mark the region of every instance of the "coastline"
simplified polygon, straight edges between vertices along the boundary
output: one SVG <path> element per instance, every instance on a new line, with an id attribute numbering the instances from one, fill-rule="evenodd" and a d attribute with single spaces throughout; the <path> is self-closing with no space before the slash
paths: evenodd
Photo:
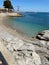
<path id="1" fill-rule="evenodd" d="M 42 38 L 41 40 L 38 39 L 38 40 L 36 38 L 32 38 L 30 39 L 31 38 L 24 35 L 24 36 L 22 35 L 23 33 L 20 34 L 21 33 L 16 31 L 15 30 L 4 24 L 4 20 L 6 17 L 5 16 L 0 18 L 0 50 L 2 53 L 4 57 L 8 63 L 8 65 L 30 65 L 31 64 L 31 65 L 45 65 L 45 62 L 46 64 L 49 65 L 49 30 L 46 31 L 45 30 L 44 37 L 41 36 L 42 33 L 41 33 L 40 36 Z M 44 38 L 45 40 L 42 39 Z M 46 39 L 48 39 L 48 41 Z M 39 35 L 38 35 L 39 36 Z M 25 37 L 24 36 L 25 36 Z M 47 59 L 48 58 L 48 59 Z"/>
<path id="2" fill-rule="evenodd" d="M 32 37 L 31 39 L 31 37 L 24 34 L 24 33 L 17 29 L 16 30 L 4 23 L 4 21 L 2 21 L 0 25 L 6 30 L 8 31 L 8 33 L 12 34 L 12 35 L 21 39 L 25 41 L 31 42 L 38 39 L 34 38 L 36 37 Z M 6 17 L 5 16 L 5 18 L 6 18 Z"/>

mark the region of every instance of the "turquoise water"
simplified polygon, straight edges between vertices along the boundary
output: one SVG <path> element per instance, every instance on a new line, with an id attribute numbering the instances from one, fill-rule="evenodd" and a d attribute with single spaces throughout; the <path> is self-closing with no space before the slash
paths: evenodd
<path id="1" fill-rule="evenodd" d="M 15 18 L 9 17 L 11 18 L 6 19 L 6 23 L 10 26 L 15 29 L 19 29 L 21 31 L 25 34 L 32 37 L 33 36 L 37 36 L 35 35 L 39 33 L 38 32 L 49 29 L 49 13 L 39 12 L 38 13 L 32 12 L 25 12 L 24 14 L 23 12 L 24 16 L 22 17 L 13 17 Z"/>

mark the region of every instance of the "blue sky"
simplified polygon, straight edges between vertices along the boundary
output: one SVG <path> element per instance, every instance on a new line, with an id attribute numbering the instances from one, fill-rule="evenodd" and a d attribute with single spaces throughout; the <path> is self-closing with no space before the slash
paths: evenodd
<path id="1" fill-rule="evenodd" d="M 42 12 L 49 12 L 49 0 L 11 0 L 12 3 L 15 10 L 17 9 L 17 6 L 20 6 L 20 11 L 29 11 Z M 5 0 L 0 0 L 0 7 L 3 7 L 3 1 Z"/>

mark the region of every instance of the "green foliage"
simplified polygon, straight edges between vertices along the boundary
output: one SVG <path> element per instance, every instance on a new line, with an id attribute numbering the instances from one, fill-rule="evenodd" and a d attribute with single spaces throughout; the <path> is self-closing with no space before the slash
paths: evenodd
<path id="1" fill-rule="evenodd" d="M 13 7 L 10 0 L 5 0 L 3 4 L 4 8 L 8 8 L 8 10 L 11 9 L 13 9 Z"/>

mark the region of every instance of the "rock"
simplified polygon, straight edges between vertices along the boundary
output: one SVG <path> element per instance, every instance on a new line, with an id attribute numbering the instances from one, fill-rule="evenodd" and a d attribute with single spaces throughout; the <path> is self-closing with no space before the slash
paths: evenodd
<path id="1" fill-rule="evenodd" d="M 24 50 L 21 54 L 21 52 L 17 52 L 16 55 L 16 59 L 19 65 L 21 64 L 22 65 L 41 65 L 41 63 L 40 56 L 35 52 L 32 53 L 32 56 L 28 56 L 24 55 L 23 57 Z"/>
<path id="2" fill-rule="evenodd" d="M 49 42 L 47 42 L 47 48 L 49 51 Z"/>
<path id="3" fill-rule="evenodd" d="M 42 40 L 38 40 L 32 43 L 34 46 L 35 48 L 35 46 L 42 47 L 44 46 L 42 45 L 46 43 Z M 43 41 L 43 42 L 42 43 L 42 41 Z"/>
<path id="4" fill-rule="evenodd" d="M 18 63 L 18 65 L 21 65 L 19 64 L 24 65 L 40 65 L 41 63 L 40 57 L 35 51 L 34 45 L 30 43 L 25 43 L 27 44 L 23 44 L 23 46 L 22 46 L 18 49 L 17 49 L 16 53 L 14 52 L 13 54 L 16 59 Z"/>
<path id="5" fill-rule="evenodd" d="M 35 52 L 33 52 L 32 55 L 32 57 L 26 57 L 26 65 L 41 65 L 41 63 L 40 56 Z"/>
<path id="6" fill-rule="evenodd" d="M 41 65 L 41 60 L 39 55 L 35 52 L 32 53 L 33 57 L 33 61 L 35 65 Z"/>
<path id="7" fill-rule="evenodd" d="M 33 44 L 29 43 L 25 43 L 21 48 L 20 46 L 20 50 L 22 50 L 25 51 L 23 50 L 30 51 L 35 51 L 35 48 Z"/>
<path id="8" fill-rule="evenodd" d="M 11 52 L 13 52 L 13 47 L 9 44 L 8 46 L 7 44 L 7 49 Z"/>
<path id="9" fill-rule="evenodd" d="M 15 60 L 18 64 L 19 65 L 49 65 L 49 30 L 46 30 L 42 32 L 37 35 L 36 37 L 38 40 L 31 42 L 27 42 L 20 39 L 16 37 L 12 36 L 11 35 L 9 39 L 9 34 L 6 38 L 4 35 L 4 38 L 2 38 L 4 34 L 3 33 L 1 39 L 4 39 L 4 42 L 6 40 L 7 41 L 7 45 L 6 46 L 8 50 L 12 53 L 15 59 Z M 0 35 L 1 37 L 1 33 Z M 7 37 L 8 37 L 8 38 L 7 39 Z"/>
<path id="10" fill-rule="evenodd" d="M 46 44 L 47 42 L 43 40 L 40 40 L 39 43 L 40 43 L 42 47 L 46 47 Z"/>
<path id="11" fill-rule="evenodd" d="M 35 65 L 34 61 L 33 63 L 33 58 L 29 57 L 26 57 L 26 63 L 25 61 L 26 65 Z"/>
<path id="12" fill-rule="evenodd" d="M 15 44 L 13 44 L 13 48 L 16 50 L 21 47 L 24 43 L 22 40 L 18 40 L 18 42 L 17 40 Z"/>
<path id="13" fill-rule="evenodd" d="M 25 61 L 22 57 L 21 59 L 17 60 L 18 65 L 26 65 Z"/>
<path id="14" fill-rule="evenodd" d="M 45 32 L 43 36 L 44 37 L 49 38 L 49 30 L 46 30 L 42 32 Z"/>
<path id="15" fill-rule="evenodd" d="M 47 42 L 47 46 L 49 46 L 49 42 Z"/>
<path id="16" fill-rule="evenodd" d="M 37 35 L 36 38 L 40 40 L 45 40 L 45 38 L 40 35 Z"/>
<path id="17" fill-rule="evenodd" d="M 49 65 L 49 61 L 43 56 L 39 56 L 41 57 L 41 61 L 42 65 Z"/>
<path id="18" fill-rule="evenodd" d="M 42 40 L 49 41 L 49 30 L 46 30 L 42 32 L 37 34 L 36 38 L 40 40 Z"/>

